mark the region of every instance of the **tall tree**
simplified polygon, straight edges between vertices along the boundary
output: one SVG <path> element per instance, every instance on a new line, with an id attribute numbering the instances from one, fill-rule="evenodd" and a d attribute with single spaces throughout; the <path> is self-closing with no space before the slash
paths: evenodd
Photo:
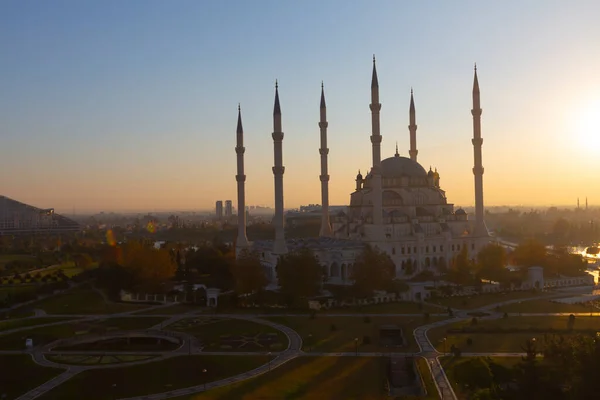
<path id="1" fill-rule="evenodd" d="M 449 280 L 460 285 L 469 284 L 473 282 L 474 264 L 470 258 L 468 253 L 467 246 L 462 246 L 461 251 L 454 258 L 453 263 L 448 275 Z"/>
<path id="2" fill-rule="evenodd" d="M 506 273 L 507 257 L 505 249 L 501 246 L 491 242 L 480 250 L 477 256 L 477 265 L 478 273 L 481 278 L 494 280 L 497 281 L 501 281 L 505 280 L 507 274 Z"/>
<path id="3" fill-rule="evenodd" d="M 235 290 L 237 294 L 245 294 L 256 293 L 262 291 L 268 283 L 264 268 L 261 264 L 258 254 L 255 252 L 243 251 L 239 256 L 233 265 L 233 269 L 232 271 L 235 284 Z"/>
<path id="4" fill-rule="evenodd" d="M 176 270 L 176 266 L 167 250 L 144 246 L 140 243 L 135 241 L 130 241 L 124 246 L 123 253 L 123 267 L 131 272 L 133 279 L 134 289 L 149 291 L 159 291 L 163 289 L 166 282 L 174 276 Z"/>
<path id="5" fill-rule="evenodd" d="M 512 254 L 512 259 L 515 264 L 523 267 L 542 266 L 546 266 L 547 262 L 547 252 L 545 246 L 535 239 L 528 239 L 517 246 Z"/>
<path id="6" fill-rule="evenodd" d="M 360 297 L 367 297 L 372 296 L 374 290 L 386 290 L 390 289 L 392 281 L 395 276 L 395 266 L 389 255 L 376 248 L 367 245 L 356 259 L 353 269 L 352 278 L 354 282 L 353 287 L 355 296 Z"/>
<path id="7" fill-rule="evenodd" d="M 318 261 L 310 249 L 302 248 L 281 256 L 277 265 L 277 275 L 281 291 L 286 297 L 289 304 L 298 304 L 303 303 L 303 298 L 314 296 L 319 293 L 322 281 L 322 269 Z"/>

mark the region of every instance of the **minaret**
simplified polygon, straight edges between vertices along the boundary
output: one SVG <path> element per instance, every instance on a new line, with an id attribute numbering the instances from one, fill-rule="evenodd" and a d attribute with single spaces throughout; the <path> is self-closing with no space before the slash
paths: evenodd
<path id="1" fill-rule="evenodd" d="M 380 132 L 380 117 L 379 117 L 381 106 L 379 102 L 379 88 L 375 60 L 375 56 L 373 56 L 373 68 L 371 88 L 371 101 L 370 108 L 372 115 L 372 134 L 371 136 L 373 165 L 372 166 L 373 194 L 373 224 L 378 225 L 382 225 L 382 188 L 381 165 L 381 154 L 380 147 L 382 139 Z"/>
<path id="2" fill-rule="evenodd" d="M 484 218 L 483 187 L 483 177 L 484 169 L 482 163 L 482 146 L 483 140 L 481 136 L 481 118 L 482 110 L 480 106 L 480 94 L 476 64 L 474 71 L 473 98 L 473 108 L 471 112 L 473 117 L 473 136 L 472 143 L 474 147 L 474 168 L 473 168 L 475 187 L 475 217 L 476 221 L 474 235 L 480 237 L 485 237 L 489 236 L 485 223 Z"/>
<path id="3" fill-rule="evenodd" d="M 410 159 L 417 162 L 417 156 L 418 152 L 416 144 L 416 133 L 417 129 L 415 109 L 413 95 L 413 91 L 411 87 L 411 93 L 409 111 L 409 126 L 408 126 L 410 134 L 410 149 L 409 151 Z"/>
<path id="4" fill-rule="evenodd" d="M 321 158 L 321 172 L 320 179 L 321 183 L 322 213 L 321 226 L 319 236 L 324 237 L 328 237 L 332 236 L 332 230 L 329 217 L 329 199 L 328 184 L 329 180 L 328 169 L 328 154 L 329 150 L 327 147 L 327 130 L 328 124 L 326 116 L 326 106 L 324 94 L 323 82 L 322 87 L 320 105 L 320 120 L 319 124 L 320 130 L 320 147 L 319 151 Z"/>
<path id="5" fill-rule="evenodd" d="M 274 109 L 273 115 L 274 129 L 272 136 L 274 144 L 274 165 L 273 169 L 274 179 L 275 205 L 274 226 L 275 224 L 275 238 L 273 250 L 274 254 L 283 254 L 287 253 L 287 249 L 284 232 L 284 211 L 283 188 L 283 177 L 285 169 L 283 165 L 282 144 L 284 134 L 282 131 L 281 112 L 278 91 L 278 84 L 276 80 L 276 85 Z"/>
<path id="6" fill-rule="evenodd" d="M 236 244 L 236 249 L 248 248 L 248 241 L 246 233 L 246 218 L 245 195 L 245 183 L 246 177 L 244 173 L 244 158 L 245 148 L 243 144 L 243 131 L 240 106 L 238 104 L 238 118 L 236 135 L 237 137 L 236 146 L 235 150 L 237 155 L 237 173 L 236 178 L 237 184 L 238 206 L 237 204 L 238 214 L 238 234 Z"/>

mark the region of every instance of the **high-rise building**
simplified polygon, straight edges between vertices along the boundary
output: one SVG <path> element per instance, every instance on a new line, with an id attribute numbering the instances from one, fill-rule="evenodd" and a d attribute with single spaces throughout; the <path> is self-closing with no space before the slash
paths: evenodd
<path id="1" fill-rule="evenodd" d="M 220 201 L 216 201 L 216 216 L 219 220 L 223 218 L 223 201 L 219 200 Z"/>
<path id="2" fill-rule="evenodd" d="M 226 200 L 225 203 L 225 217 L 228 218 L 232 216 L 233 214 L 232 200 Z"/>

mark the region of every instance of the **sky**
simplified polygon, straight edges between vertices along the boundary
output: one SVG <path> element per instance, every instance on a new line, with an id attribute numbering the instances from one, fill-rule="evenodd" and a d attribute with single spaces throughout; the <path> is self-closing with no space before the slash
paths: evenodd
<path id="1" fill-rule="evenodd" d="M 600 2 L 539 0 L 490 2 L 472 1 L 289 1 L 85 0 L 55 1 L 2 0 L 0 8 L 0 195 L 63 212 L 196 210 L 213 208 L 216 200 L 236 199 L 235 134 L 239 102 L 245 131 L 246 205 L 274 205 L 272 119 L 275 79 L 279 80 L 283 127 L 285 208 L 320 202 L 319 113 L 320 86 L 324 82 L 327 105 L 331 205 L 348 204 L 358 169 L 364 174 L 371 166 L 370 85 L 373 53 L 377 59 L 381 108 L 382 158 L 393 156 L 396 141 L 401 155 L 407 156 L 409 147 L 408 116 L 410 89 L 414 88 L 417 122 L 418 161 L 426 168 L 437 167 L 449 202 L 461 207 L 474 204 L 471 96 L 475 61 L 481 90 L 485 205 L 575 205 L 577 197 L 600 205 L 600 24 Z"/>

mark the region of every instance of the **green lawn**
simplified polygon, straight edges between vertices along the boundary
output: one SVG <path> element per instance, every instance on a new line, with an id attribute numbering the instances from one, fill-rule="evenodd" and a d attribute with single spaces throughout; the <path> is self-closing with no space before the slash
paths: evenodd
<path id="1" fill-rule="evenodd" d="M 469 398 L 469 394 L 467 389 L 463 390 L 462 386 L 457 381 L 454 372 L 456 366 L 468 361 L 470 358 L 441 357 L 440 360 L 442 366 L 455 393 L 459 399 Z M 498 364 L 511 370 L 515 365 L 521 361 L 521 358 L 517 357 L 486 357 L 485 360 Z"/>
<path id="2" fill-rule="evenodd" d="M 533 301 L 528 301 L 507 305 L 500 308 L 502 312 L 515 313 L 589 313 L 590 311 L 597 312 L 600 310 L 594 308 L 592 309 L 589 305 L 557 303 L 550 300 L 531 300 Z"/>
<path id="3" fill-rule="evenodd" d="M 0 335 L 0 350 L 15 350 L 24 349 L 26 337 L 33 339 L 34 346 L 44 345 L 59 339 L 95 332 L 99 333 L 114 330 L 126 330 L 145 329 L 160 323 L 164 318 L 157 317 L 135 318 L 120 317 L 101 320 L 74 322 L 45 327 L 33 327 L 29 329 L 5 335 Z"/>
<path id="4" fill-rule="evenodd" d="M 407 341 L 407 346 L 396 348 L 392 351 L 418 351 L 419 349 L 414 339 L 413 330 L 418 326 L 425 324 L 424 316 L 406 317 L 393 317 L 373 316 L 369 317 L 370 322 L 364 322 L 364 317 L 335 317 L 323 315 L 319 315 L 313 319 L 305 316 L 291 317 L 271 317 L 267 319 L 290 327 L 300 334 L 304 341 L 303 346 L 303 351 L 332 352 L 348 352 L 355 351 L 355 338 L 359 338 L 359 351 L 366 352 L 386 351 L 387 349 L 378 345 L 379 331 L 379 325 L 393 324 L 402 327 L 404 336 Z M 363 339 L 367 335 L 370 339 L 372 344 L 362 344 Z M 429 317 L 429 322 L 433 322 L 444 318 Z M 331 329 L 333 324 L 336 330 Z"/>
<path id="5" fill-rule="evenodd" d="M 31 326 L 41 325 L 43 324 L 62 321 L 68 320 L 71 318 L 63 318 L 43 317 L 38 318 L 25 318 L 9 319 L 0 321 L 0 331 L 12 330 L 13 329 Z"/>
<path id="6" fill-rule="evenodd" d="M 437 400 L 440 398 L 434 381 L 427 363 L 428 362 L 425 358 L 421 357 L 415 357 L 416 362 L 418 371 L 421 376 L 423 382 L 427 393 L 424 399 L 431 400 Z"/>
<path id="7" fill-rule="evenodd" d="M 272 371 L 255 378 L 235 384 L 194 395 L 181 397 L 176 400 L 224 400 L 285 399 L 290 400 L 307 399 L 382 400 L 388 399 L 384 386 L 386 379 L 385 362 L 382 358 L 360 357 L 301 357 L 292 360 Z"/>
<path id="8" fill-rule="evenodd" d="M 393 302 L 391 303 L 382 303 L 363 306 L 354 306 L 350 307 L 336 308 L 319 312 L 319 314 L 341 314 L 348 313 L 371 314 L 410 314 L 437 313 L 445 313 L 443 309 L 426 304 L 421 304 L 421 308 L 417 302 Z"/>
<path id="9" fill-rule="evenodd" d="M 0 390 L 0 394 L 6 394 L 6 400 L 14 399 L 49 380 L 63 372 L 61 369 L 42 367 L 34 363 L 29 355 L 0 355 Z"/>
<path id="10" fill-rule="evenodd" d="M 530 291 L 514 291 L 516 292 L 496 293 L 484 294 L 469 296 L 453 297 L 439 298 L 428 300 L 432 303 L 458 309 L 465 309 L 469 310 L 483 307 L 497 303 L 512 300 L 531 298 L 552 295 L 544 293 L 534 293 Z"/>
<path id="11" fill-rule="evenodd" d="M 170 326 L 169 329 L 183 331 L 191 334 L 200 339 L 206 351 L 280 351 L 285 349 L 288 345 L 287 337 L 281 332 L 266 325 L 244 320 L 233 319 L 198 317 L 199 318 L 188 319 L 180 321 Z M 278 345 L 269 347 L 268 345 L 249 340 L 247 344 L 239 346 L 236 344 L 230 346 L 225 337 L 229 335 L 243 335 L 249 338 L 258 335 L 264 335 L 271 333 L 276 333 Z M 184 326 L 188 322 L 192 322 L 197 321 L 200 323 L 189 326 Z"/>
<path id="12" fill-rule="evenodd" d="M 167 307 L 162 307 L 146 311 L 142 311 L 135 313 L 138 315 L 176 315 L 196 311 L 200 312 L 203 308 L 197 305 L 179 304 L 174 304 Z"/>
<path id="13" fill-rule="evenodd" d="M 155 362 L 128 367 L 90 370 L 82 372 L 39 398 L 40 399 L 73 399 L 102 400 L 127 397 L 140 396 L 203 384 L 206 381 L 213 381 L 236 375 L 255 368 L 268 361 L 265 356 L 226 356 L 183 356 Z M 204 369 L 208 371 L 204 374 L 200 371 Z"/>
<path id="14" fill-rule="evenodd" d="M 138 310 L 149 307 L 148 305 L 119 303 L 105 303 L 101 295 L 90 289 L 79 289 L 45 299 L 31 306 L 42 309 L 50 314 L 110 314 Z"/>
<path id="15" fill-rule="evenodd" d="M 124 355 L 120 356 L 116 355 L 87 355 L 67 354 L 63 355 L 57 354 L 48 354 L 44 357 L 48 360 L 61 364 L 90 366 L 102 364 L 115 364 L 128 363 L 137 361 L 148 360 L 157 357 L 150 355 Z"/>
<path id="16" fill-rule="evenodd" d="M 4 267 L 8 263 L 14 261 L 18 261 L 29 266 L 33 266 L 37 264 L 39 260 L 35 256 L 19 254 L 2 254 L 0 257 L 0 267 Z M 15 271 L 9 270 L 11 271 L 3 271 L 3 275 L 8 274 L 14 274 Z"/>
<path id="17" fill-rule="evenodd" d="M 448 333 L 448 329 L 459 329 L 463 327 L 472 327 L 470 321 L 464 321 L 428 330 L 428 336 L 439 351 L 448 351 L 453 344 L 458 347 L 464 352 L 523 352 L 522 347 L 526 341 L 536 338 L 540 351 L 544 344 L 544 335 L 556 333 L 570 334 L 566 331 L 568 316 L 541 316 L 539 317 L 511 317 L 503 319 L 479 321 L 474 328 L 501 329 L 507 331 L 490 333 L 478 332 L 471 333 L 465 332 Z M 600 317 L 576 317 L 573 333 L 600 330 Z M 467 338 L 472 338 L 472 345 L 467 345 Z M 445 348 L 442 340 L 446 336 Z"/>

